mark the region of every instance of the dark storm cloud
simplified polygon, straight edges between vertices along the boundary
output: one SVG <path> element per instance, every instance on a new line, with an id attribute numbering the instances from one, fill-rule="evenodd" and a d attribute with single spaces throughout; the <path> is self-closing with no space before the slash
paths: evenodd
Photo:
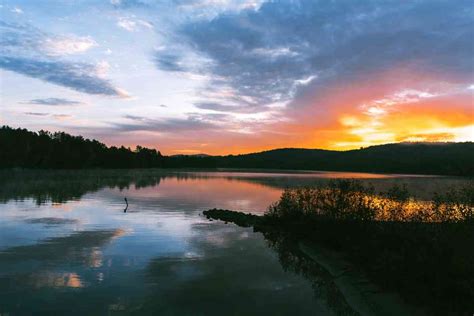
<path id="1" fill-rule="evenodd" d="M 73 106 L 82 104 L 82 102 L 67 99 L 63 98 L 56 98 L 52 97 L 54 98 L 34 99 L 33 99 L 23 103 L 42 105 L 47 105 L 51 106 L 62 105 Z"/>
<path id="2" fill-rule="evenodd" d="M 225 85 L 232 87 L 237 95 L 250 97 L 260 106 L 274 102 L 291 100 L 311 75 L 317 78 L 309 83 L 313 91 L 343 80 L 356 80 L 374 72 L 384 71 L 405 63 L 413 63 L 422 72 L 431 70 L 471 79 L 474 69 L 473 54 L 474 22 L 474 10 L 471 1 L 417 1 L 413 2 L 387 1 L 300 1 L 291 0 L 266 2 L 258 10 L 245 10 L 235 13 L 224 13 L 211 20 L 200 20 L 183 25 L 178 33 L 193 50 L 213 60 L 207 70 L 209 74 L 221 81 L 211 82 L 211 88 L 216 89 Z M 197 107 L 227 110 L 225 104 L 220 106 L 210 103 L 201 103 Z M 176 60 L 171 60 L 169 69 L 175 71 Z M 166 62 L 172 52 L 161 52 Z M 166 70 L 167 63 L 160 66 Z M 235 107 L 236 112 L 243 111 Z"/>
<path id="3" fill-rule="evenodd" d="M 89 94 L 97 94 L 113 96 L 125 96 L 108 81 L 98 76 L 96 66 L 88 63 L 66 61 L 53 56 L 47 49 L 46 44 L 48 40 L 54 39 L 54 36 L 49 35 L 30 25 L 10 23 L 0 21 L 0 68 L 71 89 Z"/>

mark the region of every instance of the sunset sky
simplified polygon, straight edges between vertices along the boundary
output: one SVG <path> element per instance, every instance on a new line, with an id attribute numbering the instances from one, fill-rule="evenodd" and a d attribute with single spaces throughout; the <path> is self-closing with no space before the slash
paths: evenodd
<path id="1" fill-rule="evenodd" d="M 97 139 L 109 145 L 142 145 L 159 149 L 163 154 L 235 154 L 285 147 L 299 147 L 343 150 L 378 144 L 408 141 L 474 141 L 474 1 L 435 1 L 347 1 L 173 0 L 70 0 L 20 1 L 0 0 L 0 124 L 37 130 L 62 131 Z"/>

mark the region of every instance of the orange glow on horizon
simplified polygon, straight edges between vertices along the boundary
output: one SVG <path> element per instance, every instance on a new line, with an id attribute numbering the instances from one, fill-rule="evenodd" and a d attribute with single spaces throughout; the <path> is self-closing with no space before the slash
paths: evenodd
<path id="1" fill-rule="evenodd" d="M 313 148 L 335 150 L 347 150 L 381 144 L 403 142 L 455 142 L 474 141 L 474 86 L 447 74 L 425 73 L 419 74 L 412 71 L 410 65 L 401 65 L 397 68 L 382 73 L 369 75 L 361 80 L 355 80 L 335 83 L 331 86 L 308 93 L 298 99 L 299 104 L 293 104 L 277 113 L 279 120 L 245 123 L 241 124 L 242 133 L 235 129 L 217 128 L 213 130 L 183 132 L 179 136 L 170 134 L 163 136 L 145 135 L 140 139 L 128 142 L 132 148 L 137 144 L 156 148 L 166 155 L 181 154 L 203 154 L 219 155 L 252 153 L 279 148 Z M 149 143 L 140 142 L 141 139 L 148 139 Z M 119 139 L 114 144 L 122 144 Z"/>

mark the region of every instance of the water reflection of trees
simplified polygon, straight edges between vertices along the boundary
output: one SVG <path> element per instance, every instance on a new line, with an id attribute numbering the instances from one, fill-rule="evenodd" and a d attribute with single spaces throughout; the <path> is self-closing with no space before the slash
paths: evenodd
<path id="1" fill-rule="evenodd" d="M 79 200 L 84 194 L 97 191 L 104 188 L 117 188 L 121 190 L 130 188 L 131 184 L 138 188 L 153 186 L 157 186 L 162 180 L 171 175 L 158 174 L 142 171 L 129 171 L 125 170 L 121 171 L 108 170 L 104 171 L 89 170 L 85 171 L 7 171 L 2 172 L 0 180 L 0 202 L 4 203 L 12 199 L 16 200 L 20 200 L 28 198 L 33 198 L 38 205 L 50 201 L 54 203 L 63 203 L 72 200 Z"/>
<path id="2" fill-rule="evenodd" d="M 297 273 L 311 281 L 316 295 L 325 298 L 330 306 L 341 313 L 346 314 L 344 299 L 335 286 L 334 281 L 313 259 L 305 256 L 297 247 L 299 241 L 306 241 L 327 247 L 347 257 L 356 269 L 364 272 L 368 278 L 386 291 L 393 291 L 398 293 L 411 304 L 415 304 L 435 315 L 467 314 L 473 307 L 473 259 L 472 250 L 473 240 L 472 225 L 468 224 L 410 223 L 381 223 L 356 227 L 350 224 L 338 223 L 322 223 L 311 227 L 315 234 L 293 232 L 269 231 L 264 233 L 270 247 L 276 251 L 280 262 L 285 270 Z"/>
<path id="3" fill-rule="evenodd" d="M 262 232 L 279 255 L 282 265 L 311 279 L 320 280 L 319 275 L 312 275 L 311 263 L 292 249 L 294 240 L 324 247 L 345 255 L 354 267 L 360 270 L 381 287 L 398 293 L 408 301 L 430 309 L 431 314 L 462 314 L 474 309 L 474 253 L 471 248 L 474 243 L 474 182 L 436 194 L 430 201 L 419 201 L 412 198 L 412 194 L 404 187 L 396 186 L 380 195 L 375 193 L 372 187 L 366 187 L 360 182 L 352 180 L 335 181 L 328 186 L 287 189 L 283 192 L 279 201 L 272 205 L 263 217 L 225 210 L 214 209 L 203 212 L 206 216 L 245 226 L 251 226 Z"/>
<path id="4" fill-rule="evenodd" d="M 277 180 L 272 176 L 267 177 L 256 174 L 254 178 L 249 175 L 241 177 L 235 174 L 180 171 L 165 171 L 157 169 L 127 169 L 123 170 L 14 170 L 0 171 L 0 203 L 4 203 L 10 200 L 20 200 L 32 197 L 38 205 L 48 202 L 59 203 L 64 203 L 71 200 L 79 200 L 83 195 L 106 188 L 124 190 L 133 187 L 137 189 L 148 187 L 157 187 L 164 179 L 175 179 L 179 182 L 190 180 L 224 178 L 230 181 L 253 183 L 265 186 L 279 188 L 314 183 L 316 179 L 304 178 L 284 177 Z"/>
<path id="5" fill-rule="evenodd" d="M 263 219 L 270 228 L 285 231 L 292 237 L 323 245 L 346 254 L 354 265 L 365 271 L 372 280 L 389 289 L 394 290 L 413 303 L 428 307 L 435 314 L 461 314 L 472 310 L 474 299 L 474 254 L 471 249 L 474 242 L 474 182 L 435 195 L 431 201 L 417 201 L 410 198 L 411 194 L 403 188 L 395 187 L 386 192 L 384 196 L 375 195 L 372 188 L 368 188 L 355 181 L 338 181 L 328 187 L 316 188 L 292 189 L 285 190 L 280 200 L 271 207 Z M 272 231 L 262 226 L 262 231 Z"/>
<path id="6" fill-rule="evenodd" d="M 285 271 L 295 273 L 301 275 L 311 282 L 315 297 L 325 300 L 329 307 L 338 315 L 355 315 L 359 314 L 349 306 L 344 297 L 337 287 L 332 276 L 321 266 L 301 252 L 298 247 L 298 241 L 283 233 L 274 231 L 263 233 L 269 247 L 277 253 L 279 261 Z"/>
<path id="7" fill-rule="evenodd" d="M 78 200 L 84 195 L 105 188 L 116 188 L 121 190 L 128 189 L 132 186 L 138 189 L 148 187 L 158 186 L 162 180 L 171 178 L 181 181 L 204 179 L 223 178 L 230 181 L 253 183 L 272 188 L 283 189 L 289 187 L 324 185 L 331 180 L 327 178 L 320 178 L 318 174 L 279 174 L 220 172 L 166 171 L 158 169 L 142 169 L 102 170 L 6 170 L 0 171 L 0 203 L 4 203 L 10 200 L 20 200 L 28 198 L 33 198 L 38 205 L 46 202 L 63 203 L 72 200 Z M 465 179 L 455 178 L 407 178 L 388 178 L 370 179 L 363 180 L 372 183 L 377 191 L 383 191 L 397 183 L 402 182 L 406 184 L 411 192 L 422 198 L 430 198 L 433 192 L 440 192 L 466 181 Z"/>

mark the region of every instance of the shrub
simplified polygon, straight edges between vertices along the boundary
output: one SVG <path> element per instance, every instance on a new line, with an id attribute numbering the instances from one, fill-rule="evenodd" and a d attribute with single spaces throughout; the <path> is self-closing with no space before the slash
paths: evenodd
<path id="1" fill-rule="evenodd" d="M 310 187 L 290 189 L 285 189 L 281 196 L 279 201 L 271 205 L 265 215 L 270 218 L 287 219 L 302 219 L 300 218 L 345 221 L 379 221 L 442 222 L 474 221 L 474 186 L 472 182 L 458 188 L 454 188 L 443 194 L 437 193 L 431 201 L 420 201 L 412 198 L 405 185 L 395 185 L 382 195 L 376 195 L 373 186 L 365 186 L 358 180 L 337 180 L 330 182 L 326 187 Z"/>

